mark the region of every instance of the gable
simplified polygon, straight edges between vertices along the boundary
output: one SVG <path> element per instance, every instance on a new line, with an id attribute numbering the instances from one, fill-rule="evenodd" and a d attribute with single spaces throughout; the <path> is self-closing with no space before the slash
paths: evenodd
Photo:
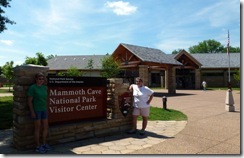
<path id="1" fill-rule="evenodd" d="M 138 66 L 138 64 L 153 65 L 160 65 L 165 67 L 167 65 L 183 65 L 180 63 L 171 56 L 169 56 L 160 50 L 158 49 L 151 48 L 138 46 L 121 43 L 113 53 L 112 55 L 115 60 L 120 62 L 123 65 L 125 65 Z"/>
<path id="2" fill-rule="evenodd" d="M 202 66 L 202 64 L 187 52 L 183 49 L 183 50 L 180 51 L 175 57 L 176 60 L 180 62 L 185 66 L 189 66 L 193 67 L 198 68 Z"/>

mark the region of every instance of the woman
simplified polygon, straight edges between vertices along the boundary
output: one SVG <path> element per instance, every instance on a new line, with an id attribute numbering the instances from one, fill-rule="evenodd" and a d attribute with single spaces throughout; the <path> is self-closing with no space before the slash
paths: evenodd
<path id="1" fill-rule="evenodd" d="M 136 84 L 134 84 L 130 85 L 129 90 L 133 90 L 133 95 L 134 99 L 133 106 L 134 106 L 133 113 L 133 126 L 131 130 L 127 132 L 130 134 L 132 134 L 136 133 L 137 129 L 137 120 L 138 116 L 142 116 L 143 121 L 142 124 L 142 128 L 140 132 L 140 135 L 144 135 L 148 120 L 148 118 L 150 110 L 150 103 L 153 97 L 153 93 L 154 93 L 151 89 L 146 86 L 143 86 L 142 78 L 138 77 L 136 79 Z"/>
<path id="2" fill-rule="evenodd" d="M 36 152 L 43 153 L 47 152 L 46 151 L 51 149 L 49 145 L 46 143 L 47 139 L 48 131 L 48 122 L 47 103 L 47 88 L 44 84 L 45 80 L 45 78 L 44 74 L 40 73 L 37 73 L 35 76 L 35 84 L 31 85 L 28 90 L 28 103 L 30 110 L 31 116 L 34 120 L 34 126 L 35 130 L 34 134 L 36 145 Z M 43 125 L 42 134 L 43 132 L 42 138 L 42 142 L 43 144 L 41 146 L 40 139 L 40 131 L 42 127 L 41 127 Z"/>

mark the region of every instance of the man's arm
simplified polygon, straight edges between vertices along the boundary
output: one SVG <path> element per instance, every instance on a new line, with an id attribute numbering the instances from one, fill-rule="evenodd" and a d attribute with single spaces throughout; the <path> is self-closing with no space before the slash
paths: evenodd
<path id="1" fill-rule="evenodd" d="M 149 98 L 147 102 L 147 104 L 151 104 L 150 103 L 153 98 L 153 93 Z"/>

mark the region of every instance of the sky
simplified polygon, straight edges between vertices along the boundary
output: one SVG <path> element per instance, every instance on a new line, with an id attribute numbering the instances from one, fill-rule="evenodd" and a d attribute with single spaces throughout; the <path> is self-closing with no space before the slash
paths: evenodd
<path id="1" fill-rule="evenodd" d="M 49 55 L 56 55 L 60 56 L 67 55 L 99 55 L 112 54 L 119 44 L 123 43 L 159 49 L 167 54 L 171 54 L 173 50 L 184 49 L 187 51 L 189 47 L 196 45 L 204 40 L 213 39 L 225 46 L 227 45 L 228 29 L 230 37 L 230 46 L 235 47 L 240 47 L 240 0 L 43 0 L 39 1 L 35 0 L 12 0 L 10 3 L 11 8 L 3 8 L 6 14 L 2 14 L 17 23 L 14 25 L 7 24 L 7 28 L 4 32 L 0 33 L 0 66 L 2 66 L 7 62 L 14 61 L 14 65 L 22 65 L 25 61 L 26 57 L 36 57 L 36 53 L 40 52 L 46 57 Z"/>

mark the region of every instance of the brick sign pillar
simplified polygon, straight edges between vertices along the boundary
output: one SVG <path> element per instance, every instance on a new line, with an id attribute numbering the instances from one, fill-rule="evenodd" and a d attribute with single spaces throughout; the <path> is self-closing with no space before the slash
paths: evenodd
<path id="1" fill-rule="evenodd" d="M 29 144 L 34 144 L 34 135 L 33 137 L 34 130 L 34 126 L 33 122 L 30 118 L 30 114 L 27 99 L 27 93 L 29 86 L 35 83 L 35 74 L 39 72 L 41 72 L 45 75 L 47 75 L 48 67 L 39 66 L 35 65 L 24 65 L 22 66 L 18 66 L 14 68 L 14 78 L 13 83 L 14 81 L 14 88 L 13 86 L 14 92 L 14 96 L 13 101 L 14 99 L 13 108 L 13 146 L 18 149 L 29 148 L 33 146 Z"/>

